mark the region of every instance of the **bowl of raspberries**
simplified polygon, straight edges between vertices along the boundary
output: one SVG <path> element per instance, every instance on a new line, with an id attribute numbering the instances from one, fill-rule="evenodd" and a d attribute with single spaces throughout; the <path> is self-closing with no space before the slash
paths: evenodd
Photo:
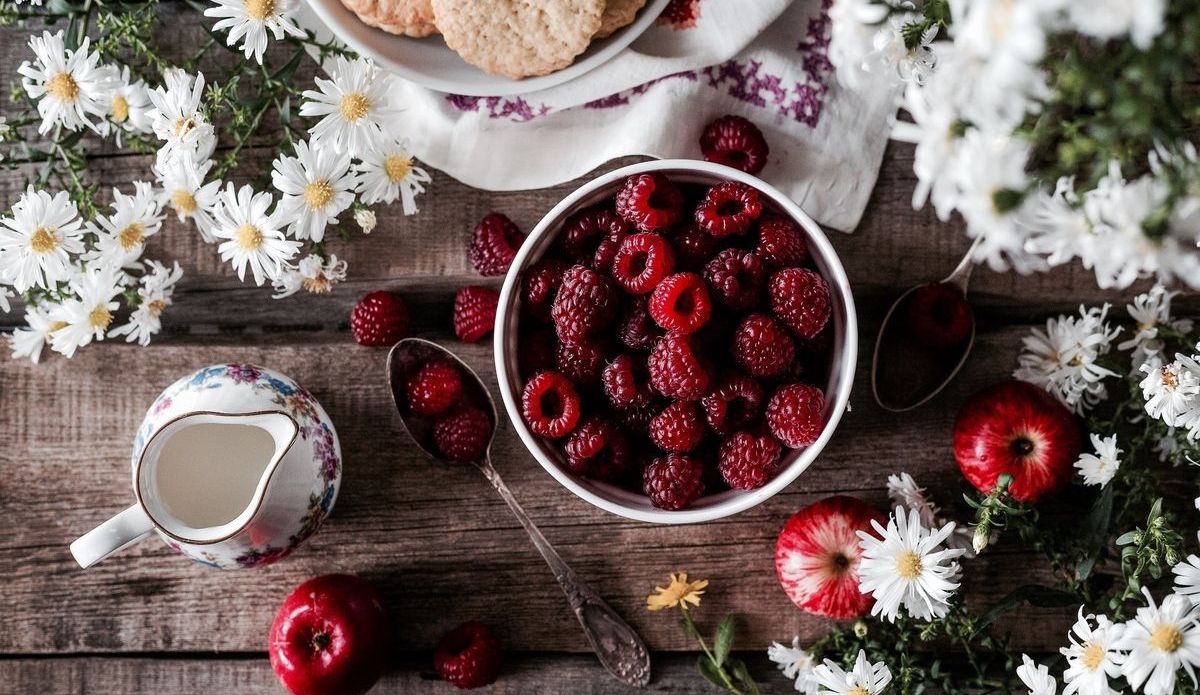
<path id="1" fill-rule="evenodd" d="M 515 431 L 542 466 L 567 489 L 600 508 L 633 519 L 662 523 L 692 523 L 724 517 L 757 505 L 794 481 L 823 449 L 845 409 L 856 363 L 857 327 L 853 301 L 844 269 L 821 229 L 786 196 L 754 176 L 720 164 L 687 160 L 662 160 L 631 165 L 594 179 L 564 199 L 542 219 L 523 244 L 505 278 L 497 310 L 495 353 L 500 393 Z"/>

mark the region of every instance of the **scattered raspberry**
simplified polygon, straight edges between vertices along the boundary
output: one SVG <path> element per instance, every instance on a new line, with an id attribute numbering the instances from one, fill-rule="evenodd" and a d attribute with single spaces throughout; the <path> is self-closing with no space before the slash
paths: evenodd
<path id="1" fill-rule="evenodd" d="M 700 146 L 705 160 L 729 166 L 751 174 L 758 174 L 766 164 L 769 151 L 768 146 L 762 133 L 753 123 L 739 116 L 727 115 L 712 122 L 706 127 L 700 139 Z"/>
<path id="2" fill-rule="evenodd" d="M 578 340 L 607 326 L 615 316 L 619 299 L 615 288 L 609 279 L 582 265 L 574 265 L 565 272 L 559 289 L 551 306 L 551 317 L 555 324 L 557 334 L 561 340 Z"/>
<path id="3" fill-rule="evenodd" d="M 555 361 L 558 371 L 576 383 L 590 383 L 598 379 L 603 368 L 605 355 L 604 350 L 597 344 L 589 339 L 585 338 L 578 341 L 566 340 L 559 341 L 556 352 Z"/>
<path id="4" fill-rule="evenodd" d="M 493 212 L 485 216 L 474 229 L 469 250 L 469 258 L 476 271 L 485 276 L 493 276 L 502 275 L 506 273 L 525 237 L 514 223 L 505 215 Z"/>
<path id="5" fill-rule="evenodd" d="M 649 404 L 653 396 L 644 362 L 626 354 L 618 356 L 604 368 L 601 379 L 604 392 L 611 405 L 619 410 L 645 406 Z"/>
<path id="6" fill-rule="evenodd" d="M 768 291 L 772 310 L 778 318 L 798 335 L 804 338 L 815 338 L 827 323 L 831 312 L 829 287 L 821 276 L 813 271 L 799 268 L 789 268 L 775 273 L 770 279 Z"/>
<path id="7" fill-rule="evenodd" d="M 694 458 L 676 454 L 671 454 L 653 461 L 644 471 L 643 480 L 643 490 L 655 507 L 673 511 L 686 508 L 702 495 L 704 490 L 702 464 Z"/>
<path id="8" fill-rule="evenodd" d="M 618 328 L 618 336 L 622 343 L 633 350 L 649 350 L 662 334 L 661 330 L 650 315 L 648 308 L 648 300 L 643 297 L 637 297 L 630 303 L 629 308 Z"/>
<path id="9" fill-rule="evenodd" d="M 650 314 L 657 324 L 667 331 L 682 333 L 693 333 L 704 325 L 710 318 L 712 309 L 707 289 L 701 277 L 694 273 L 684 272 L 667 277 L 653 291 L 648 306 Z"/>
<path id="10" fill-rule="evenodd" d="M 484 456 L 492 435 L 492 424 L 487 414 L 482 409 L 469 407 L 440 419 L 434 424 L 433 437 L 436 448 L 446 457 L 457 462 L 471 462 L 479 460 Z"/>
<path id="11" fill-rule="evenodd" d="M 622 218 L 641 231 L 656 231 L 676 224 L 682 218 L 684 200 L 681 192 L 662 173 L 648 173 L 630 176 L 616 196 L 616 211 Z"/>
<path id="12" fill-rule="evenodd" d="M 481 286 L 467 286 L 458 291 L 455 298 L 453 313 L 454 332 L 462 342 L 473 343 L 478 341 L 493 330 L 500 293 L 493 289 Z"/>
<path id="13" fill-rule="evenodd" d="M 358 344 L 366 346 L 390 346 L 407 336 L 409 327 L 409 316 L 406 306 L 398 295 L 385 291 L 374 291 L 361 298 L 352 310 L 350 317 L 350 325 L 353 337 Z"/>
<path id="14" fill-rule="evenodd" d="M 756 418 L 762 412 L 763 391 L 762 386 L 752 378 L 738 373 L 730 373 L 723 377 L 717 387 L 701 399 L 700 404 L 709 427 L 719 435 L 726 435 L 746 425 Z"/>
<path id="15" fill-rule="evenodd" d="M 947 350 L 957 347 L 967 340 L 973 326 L 973 317 L 970 307 L 959 288 L 952 284 L 933 282 L 918 288 L 913 294 L 909 302 L 906 314 L 909 334 L 923 346 L 936 350 Z"/>
<path id="16" fill-rule="evenodd" d="M 592 417 L 585 421 L 570 435 L 564 446 L 568 468 L 575 473 L 599 480 L 611 481 L 620 477 L 631 469 L 634 458 L 632 447 L 621 429 L 609 421 L 596 417 Z"/>
<path id="17" fill-rule="evenodd" d="M 688 336 L 680 334 L 669 334 L 658 341 L 652 349 L 647 361 L 651 385 L 661 394 L 667 397 L 688 400 L 695 400 L 700 398 L 708 391 L 710 379 L 708 372 L 697 356 Z"/>
<path id="18" fill-rule="evenodd" d="M 739 311 L 758 305 L 766 280 L 766 267 L 762 260 L 756 253 L 731 248 L 722 251 L 709 261 L 704 269 L 704 278 L 718 301 L 728 308 Z"/>
<path id="19" fill-rule="evenodd" d="M 499 674 L 502 662 L 502 651 L 499 643 L 486 626 L 477 622 L 468 622 L 459 626 L 447 634 L 439 641 L 434 654 L 434 665 L 441 678 L 461 689 L 473 689 L 492 684 Z"/>
<path id="20" fill-rule="evenodd" d="M 554 369 L 556 357 L 556 340 L 553 332 L 547 328 L 526 329 L 519 337 L 519 350 L 518 359 L 523 376 L 533 374 L 541 371 Z"/>
<path id="21" fill-rule="evenodd" d="M 569 266 L 565 262 L 554 259 L 544 259 L 529 267 L 525 274 L 523 280 L 522 308 L 530 314 L 544 321 L 549 319 L 551 305 L 555 295 L 562 282 L 563 276 Z"/>
<path id="22" fill-rule="evenodd" d="M 665 451 L 675 453 L 686 453 L 698 446 L 705 436 L 704 422 L 696 402 L 677 400 L 670 404 L 651 420 L 649 428 L 649 436 L 656 446 Z"/>
<path id="23" fill-rule="evenodd" d="M 719 449 L 719 470 L 724 480 L 731 488 L 739 490 L 750 490 L 760 488 L 776 475 L 780 466 L 781 444 L 776 438 L 768 434 L 756 437 L 748 432 L 742 431 L 732 435 L 722 442 Z"/>
<path id="24" fill-rule="evenodd" d="M 766 413 L 767 422 L 772 432 L 783 444 L 794 449 L 809 446 L 819 438 L 824 426 L 823 412 L 824 408 L 824 397 L 821 389 L 805 384 L 797 383 L 780 387 L 772 396 L 767 406 Z"/>
<path id="25" fill-rule="evenodd" d="M 618 284 L 631 294 L 645 294 L 651 292 L 662 280 L 674 271 L 674 255 L 671 247 L 663 237 L 655 233 L 643 232 L 626 237 L 622 242 L 615 256 L 612 266 L 612 276 Z"/>
<path id="26" fill-rule="evenodd" d="M 739 324 L 734 334 L 733 349 L 734 358 L 740 367 L 753 376 L 764 377 L 776 376 L 788 369 L 794 359 L 795 349 L 794 341 L 785 328 L 771 317 L 760 313 L 752 313 Z"/>
<path id="27" fill-rule="evenodd" d="M 566 222 L 560 236 L 563 252 L 574 262 L 586 265 L 594 264 L 599 247 L 607 240 L 615 238 L 618 244 L 628 231 L 628 224 L 609 207 L 598 205 L 573 214 Z M 607 265 L 592 265 L 596 270 L 607 271 Z"/>
<path id="28" fill-rule="evenodd" d="M 411 412 L 416 415 L 428 417 L 442 414 L 457 403 L 463 392 L 463 382 L 457 365 L 447 359 L 435 359 L 424 363 L 408 380 L 406 384 L 407 401 Z"/>
<path id="29" fill-rule="evenodd" d="M 762 212 L 762 204 L 757 190 L 740 182 L 726 181 L 710 188 L 695 210 L 694 218 L 697 225 L 711 235 L 718 238 L 745 233 Z"/>
<path id="30" fill-rule="evenodd" d="M 690 225 L 675 234 L 673 242 L 678 266 L 685 269 L 700 269 L 717 252 L 718 244 L 716 238 L 696 226 Z"/>
<path id="31" fill-rule="evenodd" d="M 802 230 L 794 221 L 778 215 L 767 214 L 760 220 L 758 225 L 759 235 L 755 251 L 770 268 L 778 268 L 800 266 L 807 258 L 807 246 Z"/>
<path id="32" fill-rule="evenodd" d="M 580 416 L 580 399 L 572 382 L 562 375 L 551 371 L 546 371 L 538 374 L 527 382 L 522 393 L 522 410 L 524 418 L 531 431 L 540 436 L 555 438 L 563 437 L 572 431 L 577 424 Z"/>

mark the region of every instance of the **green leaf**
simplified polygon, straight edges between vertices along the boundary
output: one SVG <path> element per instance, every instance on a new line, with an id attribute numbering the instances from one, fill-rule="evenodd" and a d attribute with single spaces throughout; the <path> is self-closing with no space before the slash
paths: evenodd
<path id="1" fill-rule="evenodd" d="M 1081 540 L 1088 553 L 1078 564 L 1076 570 L 1077 577 L 1081 580 L 1085 579 L 1089 576 L 1105 546 L 1112 514 L 1113 504 L 1113 491 L 1115 486 L 1107 485 L 1093 505 L 1084 519 L 1081 530 Z"/>
<path id="2" fill-rule="evenodd" d="M 975 624 L 971 637 L 977 636 L 988 626 L 1003 614 L 1024 603 L 1037 607 L 1059 607 L 1078 604 L 1079 598 L 1073 593 L 1038 585 L 1024 585 L 1015 589 L 1001 599 L 984 613 Z"/>
<path id="3" fill-rule="evenodd" d="M 741 659 L 734 658 L 729 660 L 729 667 L 735 679 L 745 687 L 747 693 L 754 695 L 758 695 L 760 691 L 757 685 L 753 679 L 745 663 Z"/>
<path id="4" fill-rule="evenodd" d="M 719 667 L 723 666 L 732 648 L 734 640 L 736 627 L 735 619 L 733 615 L 727 615 L 721 621 L 717 629 L 714 639 L 714 647 L 713 647 L 716 664 Z"/>
<path id="5" fill-rule="evenodd" d="M 720 671 L 706 655 L 703 654 L 699 656 L 697 663 L 697 669 L 700 675 L 706 680 L 712 684 L 722 689 L 727 689 L 726 683 Z"/>

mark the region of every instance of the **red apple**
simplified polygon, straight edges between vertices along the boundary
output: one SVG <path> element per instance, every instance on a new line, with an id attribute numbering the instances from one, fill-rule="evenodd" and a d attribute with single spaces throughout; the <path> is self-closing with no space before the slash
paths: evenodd
<path id="1" fill-rule="evenodd" d="M 303 583 L 288 595 L 275 618 L 270 631 L 268 648 L 271 664 L 281 683 L 295 695 L 360 695 L 368 691 L 382 676 L 391 644 L 391 630 L 386 611 L 374 587 L 359 577 L 342 574 L 318 576 Z"/>
<path id="2" fill-rule="evenodd" d="M 860 593 L 858 567 L 861 550 L 857 530 L 871 530 L 871 520 L 884 521 L 884 516 L 861 500 L 845 496 L 832 496 L 805 507 L 790 518 L 781 531 L 775 548 L 775 562 L 778 579 L 791 600 L 801 609 L 817 615 L 839 619 L 850 619 L 864 615 L 869 611 L 873 601 L 872 595 Z"/>
<path id="3" fill-rule="evenodd" d="M 1025 382 L 1010 380 L 986 388 L 972 396 L 959 411 L 954 428 L 954 451 L 959 466 L 965 477 L 980 491 L 987 494 L 993 491 L 1000 475 L 1007 473 L 1014 477 L 1009 490 L 1015 500 L 1035 503 L 1065 484 L 1072 477 L 1073 465 L 1081 451 L 1081 431 L 1074 415 L 1044 389 Z"/>

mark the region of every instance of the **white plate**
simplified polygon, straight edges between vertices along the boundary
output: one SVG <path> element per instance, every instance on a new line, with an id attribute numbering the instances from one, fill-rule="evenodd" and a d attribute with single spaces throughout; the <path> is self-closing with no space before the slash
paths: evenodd
<path id="1" fill-rule="evenodd" d="M 338 0 L 308 0 L 308 4 L 320 19 L 336 36 L 361 55 L 372 58 L 377 64 L 408 80 L 437 91 L 473 96 L 504 96 L 531 92 L 565 83 L 595 68 L 614 57 L 652 25 L 670 0 L 649 0 L 632 23 L 603 39 L 595 41 L 569 66 L 548 75 L 517 80 L 489 74 L 467 63 L 444 43 L 440 35 L 419 39 L 393 35 L 365 24 Z"/>

